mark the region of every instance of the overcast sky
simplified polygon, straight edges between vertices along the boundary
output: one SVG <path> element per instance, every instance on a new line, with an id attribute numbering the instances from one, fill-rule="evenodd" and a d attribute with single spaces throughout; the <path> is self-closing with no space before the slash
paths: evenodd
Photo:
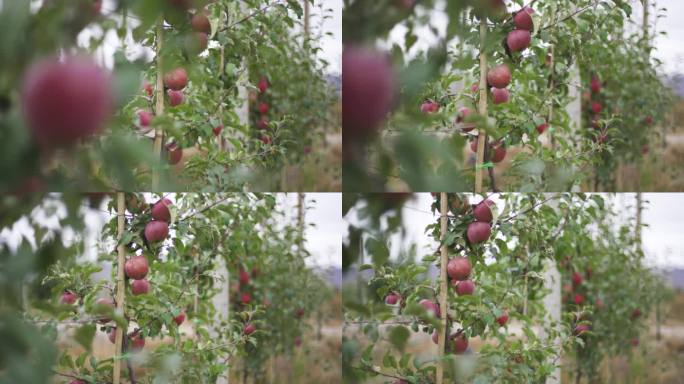
<path id="1" fill-rule="evenodd" d="M 682 20 L 684 16 L 684 0 L 650 0 L 651 4 L 655 4 L 659 10 L 666 7 L 667 11 L 661 11 L 657 14 L 663 16 L 656 19 L 654 12 L 650 20 L 655 21 L 656 37 L 656 49 L 654 56 L 664 61 L 664 70 L 667 74 L 684 73 L 684 24 Z M 414 53 L 425 49 L 437 41 L 437 37 L 430 28 L 426 27 L 418 30 L 419 40 L 410 52 Z M 432 25 L 438 32 L 439 36 L 445 35 L 446 27 L 448 20 L 444 12 L 436 12 L 430 16 Z M 629 0 L 633 5 L 633 19 L 636 23 L 628 26 L 627 30 L 632 32 L 641 27 L 643 10 L 640 0 Z M 397 26 L 390 35 L 390 40 L 387 46 L 396 43 L 403 44 L 406 29 L 401 26 Z M 660 35 L 659 32 L 666 32 L 667 35 Z M 440 9 L 445 7 L 443 2 Z"/>
<path id="2" fill-rule="evenodd" d="M 311 32 L 313 36 L 322 36 L 320 43 L 321 49 L 318 53 L 320 57 L 329 62 L 328 73 L 339 73 L 341 69 L 342 42 L 342 0 L 315 0 L 315 4 L 311 9 Z M 113 65 L 113 55 L 115 51 L 121 48 L 121 42 L 115 31 L 110 31 L 104 41 L 104 45 L 96 57 L 110 69 Z M 145 56 L 148 61 L 153 59 L 153 50 L 134 43 L 129 37 L 127 41 L 127 58 L 132 60 Z M 101 36 L 102 30 L 97 26 L 87 28 L 79 34 L 78 39 L 80 45 L 87 46 L 92 36 Z M 103 13 L 111 16 L 115 6 L 115 0 L 103 0 Z M 133 18 L 129 23 L 135 27 L 136 22 Z M 39 3 L 34 3 L 36 10 Z M 328 32 L 334 35 L 326 36 Z M 214 41 L 212 46 L 218 46 Z"/>
<path id="3" fill-rule="evenodd" d="M 642 217 L 644 223 L 648 225 L 643 229 L 642 236 L 643 245 L 647 264 L 651 266 L 666 267 L 676 266 L 684 269 L 684 237 L 682 233 L 684 226 L 684 193 L 675 194 L 655 193 L 653 194 L 644 194 L 645 206 Z M 433 197 L 428 193 L 414 194 L 414 200 L 406 203 L 402 213 L 407 235 L 403 243 L 404 249 L 409 244 L 413 243 L 417 244 L 420 256 L 430 253 L 437 249 L 437 243 L 429 236 L 425 234 L 425 227 L 439 218 L 430 212 Z M 603 195 L 614 202 L 618 214 L 634 217 L 635 195 L 626 193 L 615 195 Z M 398 235 L 392 238 L 392 248 L 394 255 L 400 248 L 402 243 Z M 470 202 L 475 203 L 482 199 L 479 198 Z M 350 222 L 356 220 L 352 214 Z M 502 202 L 496 203 L 501 208 Z M 493 200 L 499 201 L 494 196 Z"/>
<path id="4" fill-rule="evenodd" d="M 307 259 L 307 264 L 311 266 L 326 267 L 334 266 L 341 267 L 341 237 L 345 227 L 341 215 L 341 193 L 313 193 L 306 194 L 307 210 L 305 219 L 307 224 L 305 231 L 306 232 L 307 248 L 312 254 L 311 258 Z M 110 217 L 110 213 L 104 211 L 85 209 L 86 237 L 84 253 L 88 259 L 94 259 L 97 254 L 98 237 L 102 227 Z M 24 217 L 16 223 L 11 229 L 4 229 L 0 234 L 0 242 L 7 241 L 11 247 L 17 247 L 23 236 L 33 238 L 33 232 L 30 228 L 27 221 Z M 297 206 L 297 194 L 293 193 L 288 194 L 280 193 L 278 197 L 279 205 L 287 214 L 284 220 L 291 222 L 296 222 Z M 35 217 L 48 228 L 56 229 L 58 222 L 57 217 L 65 214 L 63 207 L 58 206 L 55 214 L 45 212 L 41 210 L 34 210 Z M 63 237 L 67 239 L 71 238 L 72 233 L 68 232 Z M 173 193 L 170 198 L 175 201 Z"/>

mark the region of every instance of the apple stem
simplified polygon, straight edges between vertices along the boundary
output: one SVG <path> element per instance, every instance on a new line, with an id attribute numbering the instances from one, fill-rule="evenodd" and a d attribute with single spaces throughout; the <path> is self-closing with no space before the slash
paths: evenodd
<path id="1" fill-rule="evenodd" d="M 447 296 L 448 289 L 447 278 L 448 251 L 447 246 L 443 244 L 440 250 L 440 288 L 439 295 L 440 317 L 440 328 L 438 331 L 438 361 L 436 375 L 436 384 L 442 384 L 443 380 L 443 358 L 445 350 L 446 340 L 446 321 L 448 309 Z M 448 208 L 447 193 L 441 191 L 440 196 L 440 241 L 443 242 L 446 236 L 447 230 L 447 218 Z"/>

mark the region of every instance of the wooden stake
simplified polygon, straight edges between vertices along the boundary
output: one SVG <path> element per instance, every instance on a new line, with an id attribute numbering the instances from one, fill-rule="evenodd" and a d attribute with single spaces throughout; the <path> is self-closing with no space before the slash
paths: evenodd
<path id="1" fill-rule="evenodd" d="M 486 18 L 482 17 L 480 21 L 480 71 L 478 112 L 482 119 L 486 121 L 487 117 L 487 58 L 484 48 L 486 41 L 486 35 L 487 31 Z M 485 146 L 487 139 L 485 131 L 478 128 L 478 140 L 475 170 L 475 193 L 481 193 L 484 173 L 483 165 L 484 159 Z"/>
<path id="2" fill-rule="evenodd" d="M 641 237 L 642 217 L 642 208 L 643 210 L 642 201 L 642 193 L 637 191 L 636 198 L 636 224 L 635 233 L 637 250 L 641 250 L 641 245 L 642 241 Z"/>
<path id="3" fill-rule="evenodd" d="M 156 87 L 156 102 L 155 115 L 160 116 L 164 113 L 164 91 L 162 57 L 161 52 L 162 48 L 163 28 L 163 23 L 161 20 L 157 23 L 156 36 L 156 64 L 157 68 Z M 163 139 L 163 131 L 159 128 L 155 128 L 155 133 L 153 151 L 155 158 L 161 159 L 161 151 Z M 152 190 L 158 192 L 160 175 L 158 167 L 153 168 L 152 181 Z"/>
<path id="4" fill-rule="evenodd" d="M 222 80 L 225 74 L 225 70 L 224 66 L 225 66 L 224 60 L 225 47 L 222 45 L 220 49 L 220 71 L 221 75 L 220 77 Z M 217 143 L 217 147 L 219 151 L 223 150 L 223 142 L 222 137 L 223 129 L 216 137 Z M 219 106 L 219 124 L 223 127 L 223 100 L 221 99 Z M 222 92 L 221 90 L 222 96 L 224 91 L 222 86 Z"/>
<path id="5" fill-rule="evenodd" d="M 308 0 L 304 0 L 304 28 L 305 38 L 309 40 L 310 34 L 310 4 Z"/>
<path id="6" fill-rule="evenodd" d="M 124 271 L 125 261 L 125 245 L 121 243 L 117 246 L 118 256 L 118 260 L 116 284 L 116 308 L 118 314 L 123 315 L 124 311 L 125 289 L 125 275 Z M 117 202 L 117 240 L 120 242 L 124 235 L 125 215 L 125 197 L 123 192 L 117 192 L 116 196 Z M 123 336 L 127 329 L 117 325 L 115 337 L 115 357 L 122 355 Z M 119 384 L 121 376 L 121 359 L 115 358 L 113 362 L 113 384 Z"/>
<path id="7" fill-rule="evenodd" d="M 448 251 L 446 245 L 442 245 L 440 251 L 440 288 L 439 295 L 440 317 L 440 322 L 441 328 L 438 334 L 438 360 L 436 375 L 436 384 L 443 384 L 443 360 L 446 342 L 446 330 L 447 320 L 446 322 L 448 308 L 447 301 L 447 288 L 448 290 L 447 277 Z M 440 241 L 444 241 L 447 231 L 447 194 L 443 191 L 440 195 Z"/>

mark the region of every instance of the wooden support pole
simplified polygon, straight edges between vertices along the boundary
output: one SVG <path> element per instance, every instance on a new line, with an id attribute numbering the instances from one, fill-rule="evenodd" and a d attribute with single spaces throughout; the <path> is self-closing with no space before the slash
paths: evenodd
<path id="1" fill-rule="evenodd" d="M 304 30 L 305 38 L 308 39 L 310 38 L 310 4 L 308 0 L 304 0 Z"/>
<path id="2" fill-rule="evenodd" d="M 155 116 L 161 116 L 164 111 L 164 95 L 163 72 L 162 52 L 163 28 L 163 21 L 159 20 L 157 24 L 156 31 L 156 48 L 155 46 L 157 72 L 156 77 L 156 99 Z M 155 128 L 155 133 L 153 151 L 155 158 L 162 160 L 161 159 L 161 153 L 163 138 L 163 132 L 159 127 Z M 159 174 L 160 171 L 158 167 L 154 167 L 152 177 L 152 191 L 158 191 L 160 175 Z"/>
<path id="3" fill-rule="evenodd" d="M 124 271 L 125 261 L 125 245 L 120 242 L 124 235 L 125 215 L 125 197 L 123 192 L 116 192 L 117 208 L 117 239 L 119 243 L 117 247 L 118 256 L 117 261 L 116 294 L 116 310 L 119 315 L 124 315 L 125 286 L 125 275 Z M 115 337 L 115 358 L 113 362 L 113 384 L 119 384 L 121 377 L 121 359 L 117 358 L 122 354 L 123 337 L 127 329 L 117 325 Z"/>
<path id="4" fill-rule="evenodd" d="M 439 283 L 440 287 L 439 294 L 440 320 L 440 327 L 438 335 L 438 360 L 436 375 L 436 384 L 443 384 L 443 373 L 444 366 L 443 358 L 445 350 L 447 326 L 447 311 L 448 313 L 447 296 L 448 289 L 447 278 L 448 250 L 446 245 L 442 244 L 440 251 L 440 278 Z M 447 201 L 447 193 L 443 192 L 440 195 L 440 241 L 443 242 L 446 236 L 447 230 L 447 214 L 448 210 Z"/>
<path id="5" fill-rule="evenodd" d="M 478 112 L 483 120 L 487 120 L 487 69 L 487 59 L 484 47 L 486 42 L 486 35 L 487 31 L 486 18 L 482 17 L 480 21 L 480 68 L 479 97 Z M 475 193 L 481 193 L 483 181 L 484 173 L 483 165 L 484 161 L 485 146 L 487 141 L 486 132 L 482 129 L 478 129 L 478 137 L 476 158 L 475 167 Z"/>
<path id="6" fill-rule="evenodd" d="M 642 199 L 642 194 L 639 190 L 636 195 L 636 223 L 635 234 L 637 250 L 641 250 L 642 236 L 641 237 L 642 217 L 642 212 L 643 208 Z"/>
<path id="7" fill-rule="evenodd" d="M 300 252 L 303 247 L 304 230 L 305 222 L 305 194 L 300 192 L 298 195 L 298 228 L 300 235 L 300 245 L 299 243 Z"/>
<path id="8" fill-rule="evenodd" d="M 220 62 L 219 69 L 221 74 L 220 79 L 223 80 L 225 75 L 225 47 L 222 45 L 220 49 Z M 218 150 L 221 151 L 223 150 L 223 140 L 222 138 L 223 128 L 216 137 Z M 222 97 L 219 105 L 219 124 L 223 127 L 223 97 Z M 224 92 L 223 83 L 222 81 L 222 89 L 221 94 L 223 95 Z"/>

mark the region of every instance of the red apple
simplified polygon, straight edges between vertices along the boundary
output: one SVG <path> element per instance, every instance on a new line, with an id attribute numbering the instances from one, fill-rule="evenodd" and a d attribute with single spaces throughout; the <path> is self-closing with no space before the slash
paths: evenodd
<path id="1" fill-rule="evenodd" d="M 548 129 L 549 125 L 547 122 L 543 122 L 545 123 L 539 124 L 536 128 L 537 132 L 541 135 L 542 134 Z"/>
<path id="2" fill-rule="evenodd" d="M 476 221 L 486 222 L 490 223 L 493 219 L 493 215 L 492 212 L 491 207 L 495 205 L 494 202 L 486 198 L 485 200 L 476 205 L 473 210 L 474 217 Z"/>
<path id="3" fill-rule="evenodd" d="M 248 285 L 250 281 L 250 277 L 247 271 L 243 269 L 242 268 L 239 272 L 239 279 L 240 285 L 245 286 L 243 285 Z"/>
<path id="4" fill-rule="evenodd" d="M 209 34 L 211 33 L 211 24 L 209 19 L 205 13 L 207 11 L 198 11 L 193 16 L 191 20 L 191 26 L 194 31 Z"/>
<path id="5" fill-rule="evenodd" d="M 519 29 L 530 31 L 534 31 L 534 26 L 533 19 L 531 15 L 535 12 L 531 7 L 526 7 L 515 13 L 513 20 L 515 27 Z"/>
<path id="6" fill-rule="evenodd" d="M 22 87 L 23 113 L 34 140 L 42 147 L 49 148 L 69 146 L 81 139 L 93 136 L 99 132 L 111 114 L 113 101 L 109 74 L 88 58 L 71 56 L 61 61 L 55 58 L 39 62 L 31 66 L 26 73 Z"/>
<path id="7" fill-rule="evenodd" d="M 473 281 L 471 280 L 464 280 L 462 281 L 452 280 L 452 284 L 455 288 L 456 292 L 459 296 L 467 295 L 471 295 L 474 293 L 475 285 Z"/>
<path id="8" fill-rule="evenodd" d="M 478 91 L 479 87 L 477 83 L 475 83 L 471 85 L 471 93 L 472 91 L 474 93 Z"/>
<path id="9" fill-rule="evenodd" d="M 580 294 L 575 294 L 573 301 L 576 305 L 582 305 L 584 302 L 584 296 Z"/>
<path id="10" fill-rule="evenodd" d="M 438 340 L 439 334 L 437 330 L 435 329 L 433 332 L 432 337 L 432 341 L 435 343 L 433 344 L 438 344 Z"/>
<path id="11" fill-rule="evenodd" d="M 147 223 L 144 231 L 145 237 L 149 242 L 153 243 L 161 241 L 167 238 L 169 232 L 169 228 L 167 223 L 163 221 L 154 220 Z"/>
<path id="12" fill-rule="evenodd" d="M 177 106 L 183 103 L 184 99 L 184 95 L 182 91 L 176 91 L 169 89 L 167 92 L 169 103 L 170 106 L 173 107 Z"/>
<path id="13" fill-rule="evenodd" d="M 574 286 L 579 286 L 582 282 L 582 276 L 579 272 L 575 272 L 572 276 L 572 281 Z"/>
<path id="14" fill-rule="evenodd" d="M 511 80 L 511 74 L 510 70 L 506 64 L 501 64 L 489 70 L 487 74 L 487 81 L 490 86 L 496 88 L 506 88 L 510 84 Z"/>
<path id="15" fill-rule="evenodd" d="M 467 232 L 467 238 L 470 243 L 475 244 L 488 240 L 490 236 L 491 232 L 491 228 L 489 223 L 483 222 L 473 222 L 468 225 Z"/>
<path id="16" fill-rule="evenodd" d="M 514 52 L 522 51 L 529 47 L 531 40 L 531 35 L 530 31 L 521 29 L 517 29 L 510 32 L 507 37 L 507 45 L 510 50 Z"/>
<path id="17" fill-rule="evenodd" d="M 242 304 L 246 305 L 250 303 L 251 301 L 251 295 L 248 293 L 242 293 L 241 296 L 241 300 Z"/>
<path id="18" fill-rule="evenodd" d="M 144 279 L 140 280 L 133 280 L 131 287 L 132 294 L 135 295 L 147 294 L 149 292 L 150 288 L 150 284 L 148 280 Z"/>
<path id="19" fill-rule="evenodd" d="M 62 295 L 60 299 L 61 304 L 71 305 L 75 304 L 78 299 L 78 295 L 70 291 L 65 291 Z"/>
<path id="20" fill-rule="evenodd" d="M 261 93 L 265 93 L 266 91 L 269 87 L 269 82 L 267 77 L 263 76 L 262 76 L 259 81 L 257 87 Z"/>
<path id="21" fill-rule="evenodd" d="M 592 110 L 594 114 L 599 114 L 602 110 L 602 106 L 600 102 L 592 102 L 591 107 Z"/>
<path id="22" fill-rule="evenodd" d="M 653 117 L 649 115 L 649 116 L 646 117 L 644 121 L 646 125 L 652 125 L 653 123 Z"/>
<path id="23" fill-rule="evenodd" d="M 173 142 L 166 144 L 166 148 L 168 152 L 168 160 L 169 164 L 173 165 L 178 164 L 181 160 L 183 155 L 183 151 L 181 147 L 179 147 L 177 143 Z"/>
<path id="24" fill-rule="evenodd" d="M 141 334 L 139 333 L 136 334 L 132 336 L 129 335 L 130 348 L 133 350 L 137 350 L 138 351 L 143 349 L 145 345 L 145 341 Z"/>
<path id="25" fill-rule="evenodd" d="M 261 102 L 258 107 L 259 112 L 262 114 L 267 114 L 269 110 L 269 106 L 267 103 Z"/>
<path id="26" fill-rule="evenodd" d="M 256 125 L 259 130 L 265 130 L 269 128 L 269 119 L 266 117 L 262 117 L 257 121 Z"/>
<path id="27" fill-rule="evenodd" d="M 261 136 L 260 134 L 259 140 L 265 145 L 270 145 L 272 142 L 272 140 L 270 136 L 263 134 Z"/>
<path id="28" fill-rule="evenodd" d="M 184 321 L 186 317 L 186 315 L 184 311 L 182 311 L 182 312 L 173 318 L 173 321 L 177 324 L 175 325 L 180 326 Z"/>
<path id="29" fill-rule="evenodd" d="M 590 87 L 592 92 L 596 94 L 600 92 L 601 88 L 601 82 L 598 76 L 597 75 L 593 75 L 590 82 Z"/>
<path id="30" fill-rule="evenodd" d="M 468 346 L 468 339 L 462 334 L 459 335 L 454 337 L 453 338 L 453 353 L 456 354 L 461 354 L 467 350 Z"/>
<path id="31" fill-rule="evenodd" d="M 143 84 L 143 88 L 148 97 L 152 97 L 153 93 L 153 88 L 151 84 L 146 80 L 145 80 Z"/>
<path id="32" fill-rule="evenodd" d="M 502 316 L 497 317 L 496 321 L 500 326 L 504 326 L 507 322 L 509 319 L 509 314 L 507 310 L 504 310 L 501 315 Z"/>
<path id="33" fill-rule="evenodd" d="M 472 269 L 470 261 L 465 257 L 458 256 L 453 258 L 448 262 L 447 267 L 447 273 L 450 278 L 454 280 L 465 280 L 470 276 Z"/>
<path id="34" fill-rule="evenodd" d="M 590 330 L 590 326 L 586 324 L 579 324 L 581 325 L 577 325 L 574 330 L 574 335 L 577 336 L 583 335 L 586 332 Z"/>
<path id="35" fill-rule="evenodd" d="M 181 90 L 187 86 L 188 80 L 188 76 L 186 70 L 183 68 L 177 68 L 165 74 L 163 79 L 165 87 L 177 91 Z"/>
<path id="36" fill-rule="evenodd" d="M 134 256 L 125 261 L 124 269 L 126 276 L 130 278 L 135 280 L 139 280 L 144 279 L 147 275 L 149 271 L 149 265 L 146 258 L 143 256 Z"/>
<path id="37" fill-rule="evenodd" d="M 636 309 L 634 309 L 631 315 L 632 320 L 633 319 L 636 319 L 640 317 L 642 315 L 642 311 L 638 308 Z"/>
<path id="38" fill-rule="evenodd" d="M 430 101 L 426 101 L 421 104 L 421 112 L 425 114 L 429 114 L 433 113 L 438 112 L 440 108 L 440 104 L 436 102 Z"/>
<path id="39" fill-rule="evenodd" d="M 459 124 L 465 122 L 472 113 L 471 109 L 467 107 L 463 107 L 459 108 L 458 114 L 455 120 L 456 123 Z M 466 127 L 462 128 L 462 131 L 467 132 L 468 132 L 472 131 L 475 127 L 473 126 L 469 126 L 471 127 Z"/>
<path id="40" fill-rule="evenodd" d="M 505 146 L 501 143 L 493 143 L 495 144 L 490 144 L 490 160 L 494 163 L 498 163 L 502 161 L 505 157 L 507 152 Z"/>
<path id="41" fill-rule="evenodd" d="M 385 303 L 388 305 L 395 305 L 400 301 L 401 297 L 401 296 L 395 293 L 389 293 L 385 298 Z"/>
<path id="42" fill-rule="evenodd" d="M 441 313 L 440 310 L 439 305 L 427 299 L 421 299 L 419 303 L 422 307 L 426 309 L 427 312 L 432 314 L 434 316 L 439 318 Z"/>
<path id="43" fill-rule="evenodd" d="M 305 312 L 306 311 L 302 308 L 297 308 L 295 311 L 295 317 L 298 318 L 302 318 L 304 316 Z"/>
<path id="44" fill-rule="evenodd" d="M 223 125 L 219 125 L 213 128 L 213 132 L 215 136 L 219 136 L 221 132 L 224 127 Z"/>
<path id="45" fill-rule="evenodd" d="M 168 206 L 172 204 L 170 200 L 166 199 L 162 199 L 157 202 L 152 206 L 151 211 L 151 215 L 154 220 L 158 220 L 168 222 L 171 220 L 171 216 L 170 211 Z"/>
<path id="46" fill-rule="evenodd" d="M 108 337 L 109 341 L 113 344 L 115 344 L 116 332 L 117 328 L 115 327 L 113 327 L 108 333 Z"/>
<path id="47" fill-rule="evenodd" d="M 248 336 L 255 332 L 256 331 L 256 327 L 251 323 L 248 323 L 244 328 L 243 333 Z"/>
<path id="48" fill-rule="evenodd" d="M 139 121 L 140 126 L 144 127 L 148 127 L 150 125 L 152 121 L 153 115 L 151 112 L 142 110 L 138 111 Z"/>
<path id="49" fill-rule="evenodd" d="M 343 128 L 343 135 L 353 139 L 364 138 L 375 134 L 379 126 L 390 111 L 394 99 L 395 89 L 395 82 L 394 73 L 390 61 L 386 55 L 377 51 L 364 48 L 346 46 L 343 53 L 343 70 L 345 74 L 342 78 Z"/>
<path id="50" fill-rule="evenodd" d="M 505 88 L 492 88 L 491 92 L 492 96 L 492 100 L 494 104 L 501 104 L 506 103 L 509 101 L 510 95 L 509 91 Z"/>

